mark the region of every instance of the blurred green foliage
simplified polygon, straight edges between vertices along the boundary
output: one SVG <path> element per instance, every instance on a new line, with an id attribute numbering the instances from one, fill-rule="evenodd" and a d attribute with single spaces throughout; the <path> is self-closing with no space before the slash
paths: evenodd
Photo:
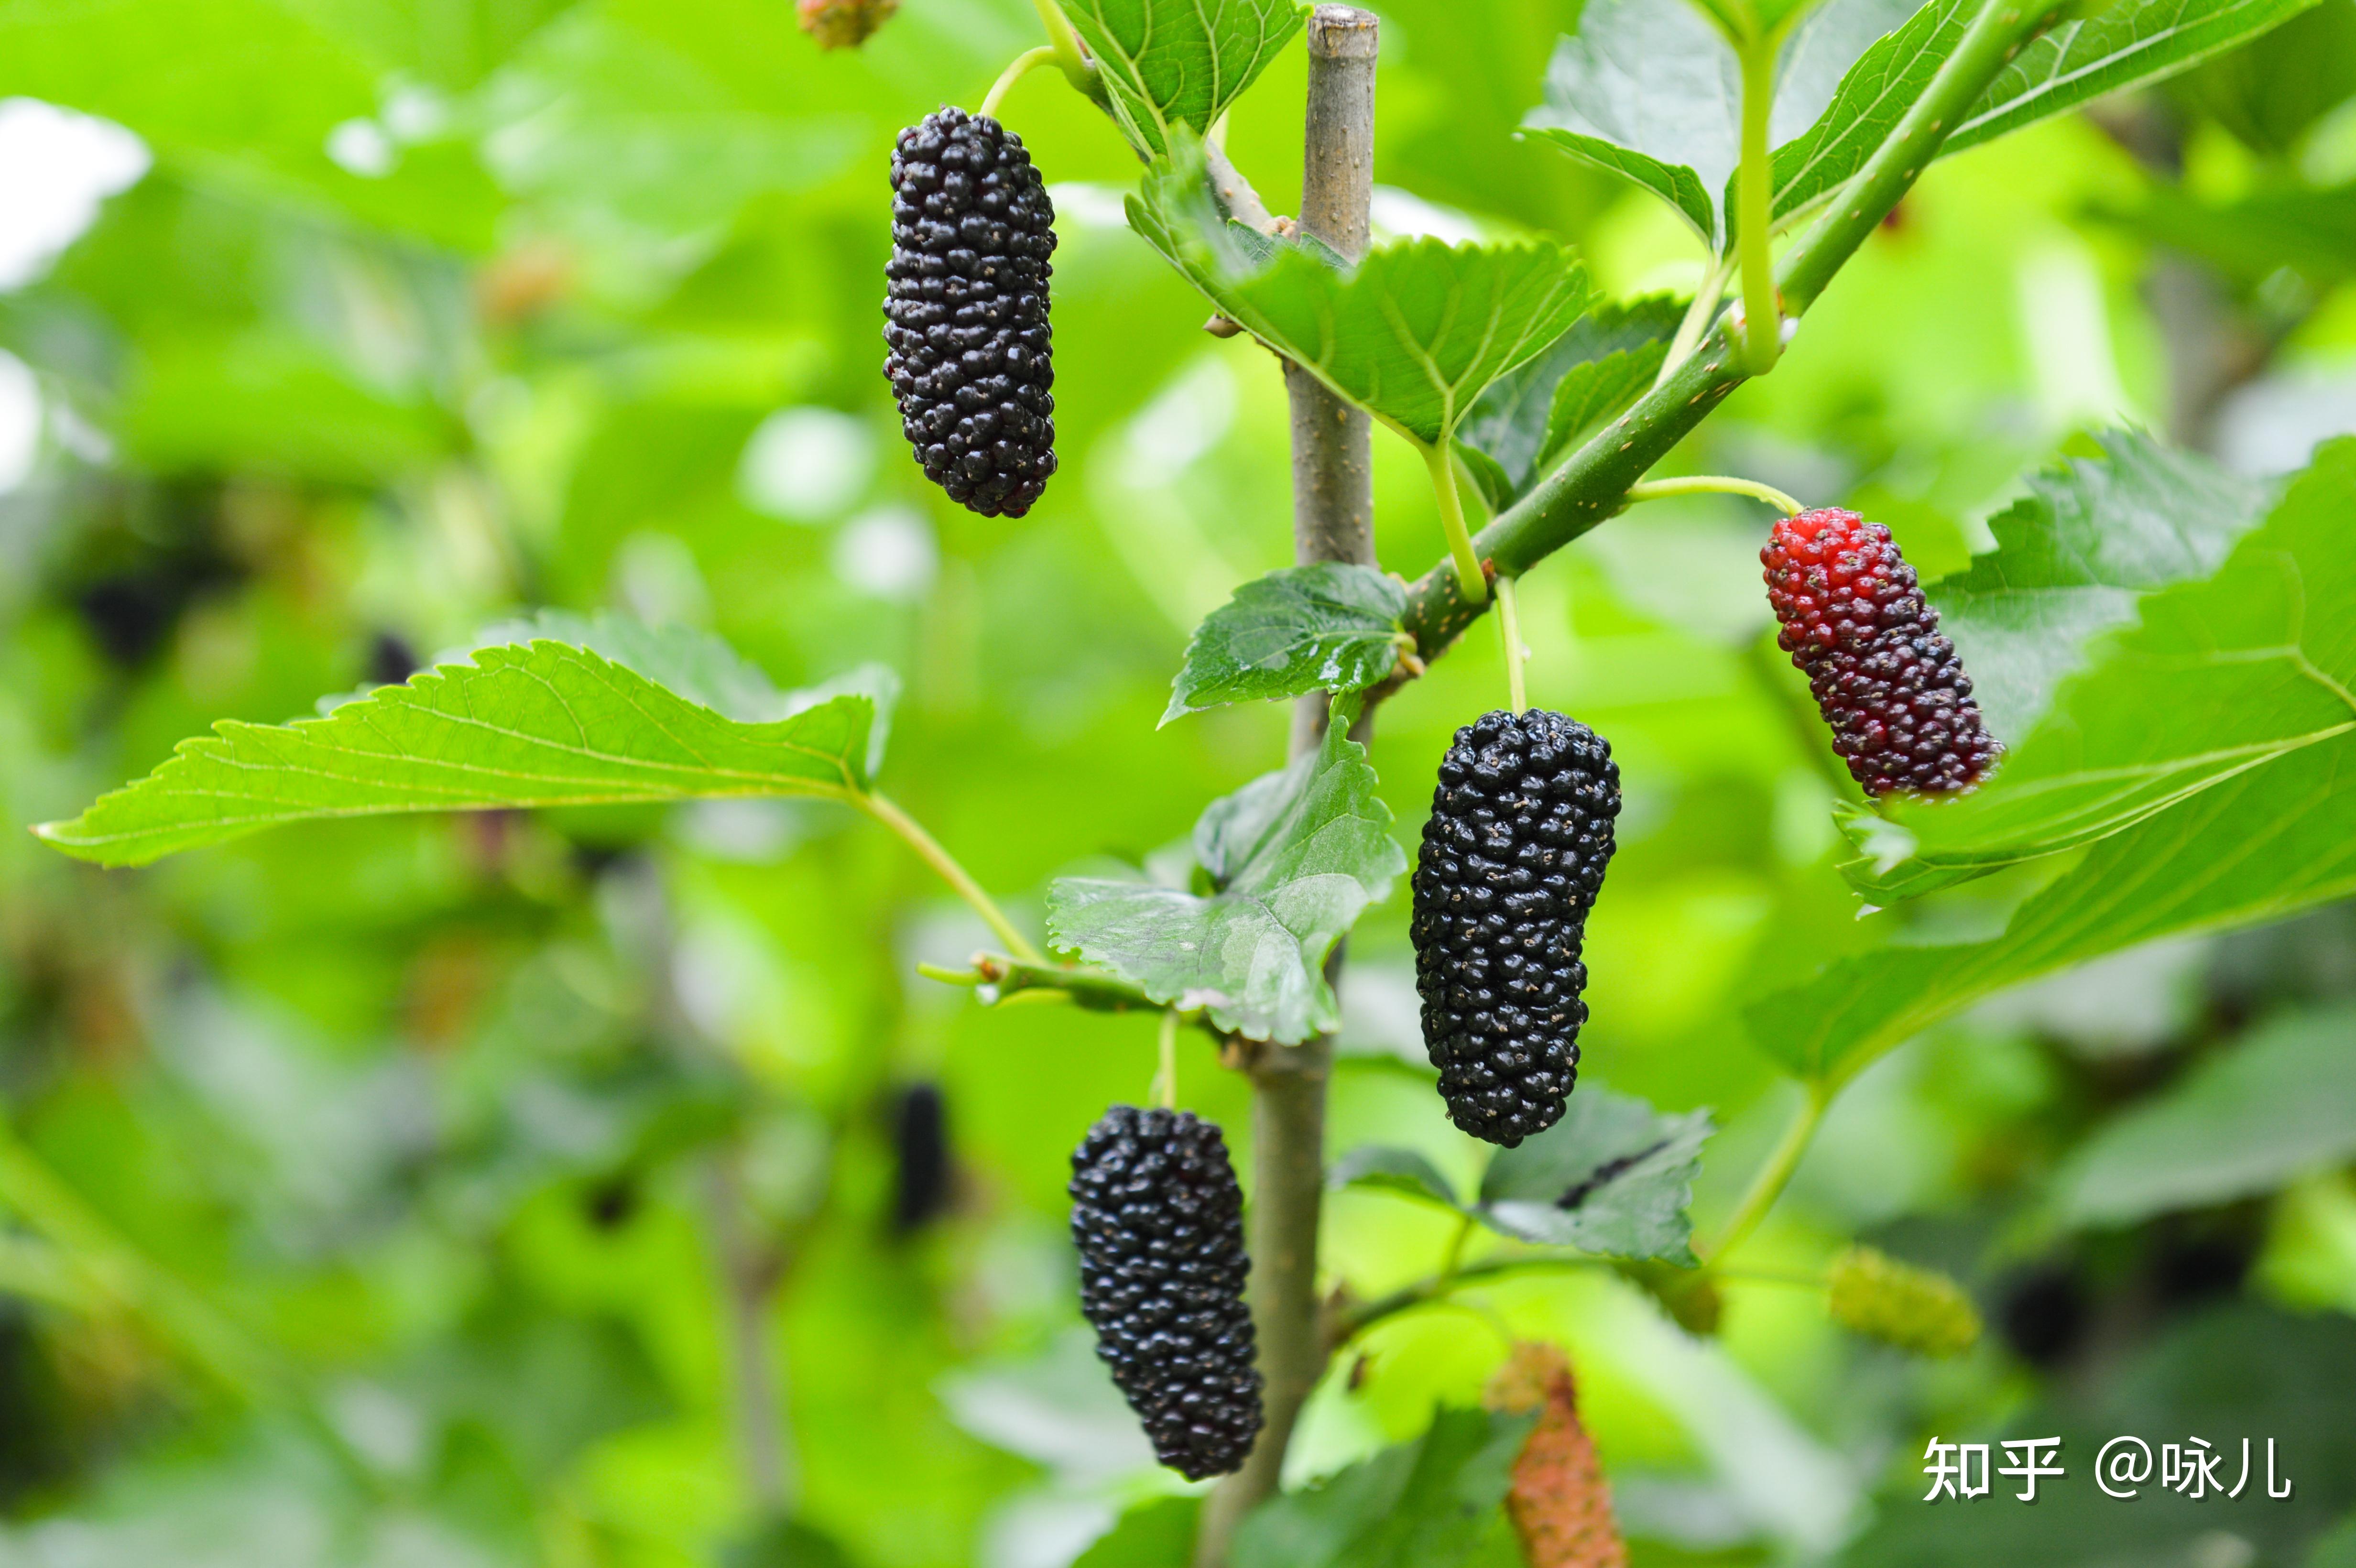
<path id="1" fill-rule="evenodd" d="M 989 941 L 900 844 L 833 803 L 760 801 L 316 824 L 119 873 L 0 838 L 0 1565 L 1037 1565 L 1069 1563 L 1130 1505 L 1172 1493 L 1075 1331 L 1062 1181 L 1080 1130 L 1154 1072 L 1152 1025 L 1045 1006 L 985 1009 L 911 973 Z M 1204 805 L 1274 765 L 1286 715 L 1262 704 L 1157 721 L 1196 623 L 1291 554 L 1283 392 L 1267 353 L 1202 335 L 1203 303 L 1121 220 L 1138 165 L 1108 120 L 1047 72 L 1005 104 L 1055 192 L 1059 477 L 1019 523 L 949 507 L 905 459 L 878 366 L 889 137 L 939 101 L 972 103 L 1038 24 L 1012 0 L 914 0 L 861 51 L 818 52 L 782 0 L 208 0 L 180 7 L 0 3 L 0 92 L 108 119 L 136 135 L 151 165 L 0 301 L 0 344 L 37 389 L 38 451 L 0 507 L 0 795 L 16 823 L 66 817 L 222 716 L 276 724 L 542 605 L 717 630 L 785 688 L 883 663 L 905 684 L 881 780 L 1035 930 L 1049 877 L 1169 863 Z M 1772 1043 L 1816 1022 L 1802 983 L 2001 951 L 2008 921 L 2096 885 L 2081 956 L 2160 936 L 1879 1041 L 1725 1293 L 1719 1335 L 1691 1337 L 1612 1270 L 1501 1276 L 1462 1309 L 1389 1317 L 1335 1364 L 1294 1451 L 1296 1479 L 1460 1438 L 1509 1334 L 1565 1342 L 1639 1563 L 2031 1562 L 2319 1564 L 2346 1559 L 2356 1417 L 2356 1153 L 2304 1082 L 2356 1076 L 2356 912 L 2344 904 L 2229 935 L 2147 909 L 2094 851 L 2070 851 L 1870 915 L 1849 890 L 1816 721 L 1771 642 L 1748 502 L 1655 504 L 1566 549 L 1522 589 L 1532 694 L 1609 734 L 1628 779 L 1620 856 L 1589 931 L 1589 1073 L 1672 1115 L 1713 1108 L 1697 1221 L 1718 1225 L 1790 1109 Z M 1937 165 L 1812 313 L 1774 377 L 1744 389 L 1677 458 L 1888 521 L 1927 581 L 1965 568 L 2042 465 L 2124 421 L 2269 476 L 2355 421 L 2356 5 L 2330 0 L 2252 47 Z M 1515 133 L 1576 4 L 1409 1 L 1384 8 L 1376 224 L 1389 232 L 1561 240 L 1612 299 L 1697 286 L 1704 252 L 1666 208 Z M 1353 933 L 1331 1146 L 1407 1150 L 1452 1192 L 1481 1191 L 1484 1150 L 1446 1128 L 1419 1058 L 1398 896 Z M 1841 1333 L 1805 1279 L 1858 1238 L 1966 1284 L 1994 1331 L 1937 1366 Z M 2115 1509 L 2088 1485 L 2094 1445 L 2122 1432 L 2281 1443 L 2296 1499 Z M 1408 842 L 1447 737 L 1504 690 L 1494 640 L 1479 634 L 1384 707 L 1368 757 Z M 2068 1509 L 1920 1509 L 1925 1440 L 2068 1433 Z M 1457 1221 L 1366 1183 L 1332 1196 L 1325 1266 L 1363 1300 L 1427 1275 Z M 1226 151 L 1277 208 L 1298 205 L 1301 54 L 1291 47 L 1230 112 Z M 1443 549 L 1421 463 L 1384 440 L 1375 475 L 1384 565 L 1412 575 Z M 1181 1041 L 1180 1099 L 1244 1138 L 1244 1089 L 1192 1035 Z M 904 1109 L 911 1085 L 938 1091 L 948 1149 L 930 1164 Z M 1122 1530 L 1167 1563 L 1185 1505 L 1155 1501 Z M 2253 803 L 2346 801 L 2335 772 Z"/>

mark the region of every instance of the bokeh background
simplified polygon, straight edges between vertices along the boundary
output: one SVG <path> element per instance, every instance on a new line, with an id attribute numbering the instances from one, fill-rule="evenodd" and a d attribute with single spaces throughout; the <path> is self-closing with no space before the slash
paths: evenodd
<path id="1" fill-rule="evenodd" d="M 218 0 L 104 5 L 6 1 L 0 16 L 0 787 L 11 824 L 66 816 L 221 716 L 278 722 L 542 604 L 712 627 L 789 686 L 880 660 L 905 680 L 883 783 L 1029 920 L 1050 875 L 1168 854 L 1204 804 L 1280 759 L 1282 711 L 1226 709 L 1155 729 L 1187 631 L 1233 587 L 1290 559 L 1284 402 L 1266 352 L 1201 332 L 1205 308 L 1122 224 L 1136 163 L 1108 122 L 1050 72 L 1025 79 L 1004 107 L 1053 186 L 1060 474 L 1030 517 L 983 520 L 942 501 L 906 456 L 879 368 L 890 137 L 943 101 L 970 105 L 1038 25 L 1018 0 L 913 0 L 862 51 L 819 52 L 782 0 Z M 273 834 L 134 873 L 96 871 L 0 832 L 0 1564 L 25 1568 L 1066 1564 L 1132 1501 L 1168 1490 L 1078 1333 L 1061 1186 L 1079 1132 L 1153 1072 L 1152 1023 L 1040 1008 L 989 1011 L 911 973 L 986 940 L 896 840 L 827 805 L 739 802 L 680 810 L 359 822 Z M 2356 910 L 2138 951 L 2002 997 L 1889 1056 L 1845 1097 L 1748 1263 L 1804 1275 L 1858 1235 L 1964 1279 L 1991 1324 L 1971 1356 L 1927 1364 L 1837 1331 L 1819 1294 L 1768 1279 L 1731 1282 L 1721 1336 L 1690 1339 L 1613 1275 L 1526 1280 L 1384 1328 L 1318 1394 L 1295 1471 L 1329 1471 L 1476 1397 L 1511 1331 L 1567 1343 L 1638 1562 L 2291 1563 L 2356 1563 Z M 2028 472 L 2126 421 L 2254 473 L 2284 472 L 2356 416 L 2356 3 L 2336 0 L 2193 75 L 1936 165 L 1821 304 L 1774 377 L 1744 389 L 1677 459 L 1889 521 L 1927 581 L 1963 565 Z M 1533 697 L 1608 733 L 1629 781 L 1621 853 L 1590 933 L 1592 1079 L 1716 1117 L 1697 1214 L 1722 1216 L 1796 1093 L 1743 1036 L 1741 1001 L 1865 940 L 1834 860 L 1824 759 L 1772 646 L 1756 565 L 1763 513 L 1731 499 L 1655 506 L 1580 540 L 1526 583 Z M 1375 221 L 1387 234 L 1564 236 L 1611 293 L 1694 286 L 1701 257 L 1663 208 L 1512 133 L 1575 3 L 1402 0 L 1384 5 Z M 1947 1516 L 1912 1508 L 1928 1435 L 2027 1435 L 2061 1402 L 2161 1439 L 2276 1437 L 2309 1459 L 2294 1500 L 2121 1548 L 2119 1512 Z M 1462 1178 L 1479 1164 L 1419 1076 L 1401 894 L 1355 937 L 1332 1140 L 1409 1145 Z M 1448 735 L 1503 692 L 1494 640 L 1478 635 L 1383 709 L 1372 757 L 1410 844 Z M 1369 1292 L 1430 1270 L 1448 1221 L 1376 1191 L 1331 1204 L 1328 1267 Z M 1229 150 L 1280 210 L 1298 199 L 1301 53 L 1294 48 L 1234 112 Z M 1410 576 L 1442 551 L 1420 463 L 1377 438 L 1378 544 Z M 2190 1188 L 2160 1175 L 2266 1145 L 2272 1105 L 2338 1093 L 2351 1134 Z M 1243 1138 L 1241 1084 L 1190 1040 L 1180 1097 Z M 1922 913 L 1924 940 L 1990 929 L 2019 892 L 1999 879 Z M 2126 1162 L 2125 1198 L 2098 1223 L 2062 1214 L 2051 1194 L 2094 1158 Z"/>

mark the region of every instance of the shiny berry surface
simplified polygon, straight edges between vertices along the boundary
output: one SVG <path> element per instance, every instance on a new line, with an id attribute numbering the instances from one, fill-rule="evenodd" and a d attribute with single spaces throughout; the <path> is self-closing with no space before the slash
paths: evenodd
<path id="1" fill-rule="evenodd" d="M 1071 1230 L 1080 1260 L 1082 1310 L 1097 1332 L 1098 1355 L 1136 1413 L 1162 1463 L 1194 1479 L 1234 1471 L 1248 1455 L 1262 1424 L 1261 1379 L 1255 1363 L 1255 1329 L 1243 1294 L 1248 1268 L 1242 1227 L 1240 1193 L 1221 1130 L 1189 1113 L 1115 1105 L 1093 1126 L 1073 1156 Z"/>
<path id="2" fill-rule="evenodd" d="M 954 499 L 984 516 L 1023 516 L 1056 469 L 1048 290 L 1055 240 L 1052 204 L 1020 138 L 992 119 L 943 108 L 900 133 L 893 157 L 893 248 L 887 269 L 885 375 L 892 381 L 905 432 L 923 469 Z"/>
<path id="3" fill-rule="evenodd" d="M 2000 752 L 1972 698 L 1972 687 L 1950 640 L 1938 633 L 1938 613 L 1928 604 L 1887 528 L 1847 511 L 1827 507 L 1781 519 L 1761 556 L 1772 606 L 1781 626 L 1778 643 L 1804 674 L 1849 773 L 1870 796 L 1901 791 L 1939 795 L 1970 790 L 1983 779 Z"/>
<path id="4" fill-rule="evenodd" d="M 1519 715 L 1495 710 L 1459 731 L 1441 764 L 1413 882 L 1411 925 L 1425 1042 L 1451 1119 L 1462 1130 L 1509 1148 L 1560 1119 L 1576 1078 L 1586 973 L 1581 958 L 1584 926 L 1613 851 L 1621 784 L 1608 744 L 1585 725 L 1558 713 L 1533 709 Z"/>

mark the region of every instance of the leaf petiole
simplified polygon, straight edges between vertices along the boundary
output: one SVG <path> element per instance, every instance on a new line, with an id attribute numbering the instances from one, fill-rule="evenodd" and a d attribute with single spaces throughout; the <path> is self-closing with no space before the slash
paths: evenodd
<path id="1" fill-rule="evenodd" d="M 1457 576 L 1460 598 L 1468 605 L 1480 605 L 1488 596 L 1487 582 L 1465 522 L 1454 468 L 1452 432 L 1444 429 L 1439 441 L 1423 448 L 1443 528 Z"/>
<path id="2" fill-rule="evenodd" d="M 958 862 L 912 817 L 879 792 L 853 794 L 850 800 L 904 839 L 986 923 L 1014 956 L 1033 964 L 1045 964 L 1041 951 L 1021 932 Z"/>
<path id="3" fill-rule="evenodd" d="M 1771 251 L 1772 173 L 1769 137 L 1777 62 L 1783 31 L 1779 28 L 1750 36 L 1739 44 L 1742 86 L 1740 165 L 1738 171 L 1736 247 L 1741 269 L 1741 294 L 1744 315 L 1743 349 L 1746 367 L 1753 377 L 1772 370 L 1781 349 L 1782 322 Z"/>

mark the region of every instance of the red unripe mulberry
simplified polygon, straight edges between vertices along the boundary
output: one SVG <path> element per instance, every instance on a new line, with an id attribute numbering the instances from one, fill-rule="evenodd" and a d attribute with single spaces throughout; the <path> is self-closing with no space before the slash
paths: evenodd
<path id="1" fill-rule="evenodd" d="M 1782 627 L 1778 643 L 1804 674 L 1849 771 L 1869 796 L 1900 790 L 1935 795 L 1965 792 L 1980 783 L 1997 755 L 1952 642 L 1937 632 L 1938 619 L 1886 527 L 1839 508 L 1824 508 L 1781 519 L 1762 556 L 1770 603 Z"/>

